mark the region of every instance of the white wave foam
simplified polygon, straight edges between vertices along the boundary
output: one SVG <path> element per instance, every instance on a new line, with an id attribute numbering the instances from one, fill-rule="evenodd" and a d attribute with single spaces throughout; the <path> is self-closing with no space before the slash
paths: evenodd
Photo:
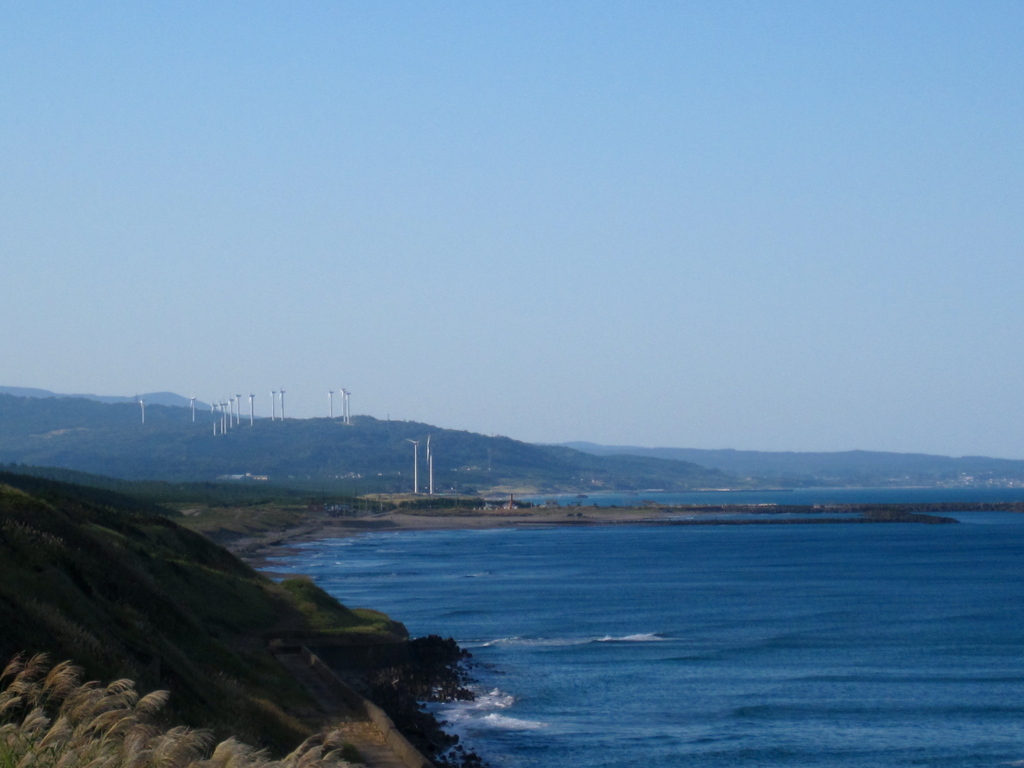
<path id="1" fill-rule="evenodd" d="M 506 730 L 535 730 L 547 727 L 547 724 L 541 722 L 515 718 L 493 713 L 485 716 L 480 721 L 491 727 Z"/>
<path id="2" fill-rule="evenodd" d="M 500 638 L 484 643 L 479 647 L 489 647 L 499 645 L 536 647 L 547 646 L 566 646 L 586 644 L 593 641 L 588 638 L 526 638 L 518 637 Z"/>
<path id="3" fill-rule="evenodd" d="M 486 694 L 478 694 L 472 703 L 476 709 L 482 710 L 491 709 L 506 709 L 512 706 L 516 700 L 514 696 L 503 691 L 498 688 L 494 688 Z"/>
<path id="4" fill-rule="evenodd" d="M 533 638 L 514 636 L 515 637 L 500 638 L 482 643 L 479 647 L 506 646 L 523 646 L 530 647 L 583 645 L 596 642 L 601 643 L 663 642 L 668 639 L 657 633 L 639 633 L 623 636 L 616 636 L 606 635 L 602 637 L 572 638 Z"/>
<path id="5" fill-rule="evenodd" d="M 512 707 L 516 701 L 515 697 L 499 689 L 495 688 L 486 693 L 478 693 L 473 701 L 465 701 L 453 702 L 437 707 L 438 713 L 457 727 L 475 726 L 495 714 L 495 710 L 506 710 Z"/>
<path id="6" fill-rule="evenodd" d="M 605 636 L 596 642 L 660 642 L 667 639 L 657 633 L 642 633 L 619 637 Z"/>
<path id="7" fill-rule="evenodd" d="M 476 698 L 471 701 L 452 702 L 429 707 L 441 717 L 448 722 L 454 731 L 462 737 L 477 732 L 489 730 L 536 730 L 548 727 L 546 723 L 513 717 L 506 713 L 517 703 L 515 697 L 498 688 L 493 688 L 487 691 L 475 690 Z"/>

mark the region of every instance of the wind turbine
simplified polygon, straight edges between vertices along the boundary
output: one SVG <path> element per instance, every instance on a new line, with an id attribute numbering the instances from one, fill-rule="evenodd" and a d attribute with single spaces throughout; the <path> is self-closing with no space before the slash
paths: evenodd
<path id="1" fill-rule="evenodd" d="M 412 443 L 414 446 L 414 495 L 418 495 L 418 449 L 419 441 L 410 439 L 406 439 L 406 441 Z"/>
<path id="2" fill-rule="evenodd" d="M 285 418 L 284 403 L 284 399 L 285 391 L 282 387 L 280 390 L 281 404 L 281 420 L 283 421 Z"/>
<path id="3" fill-rule="evenodd" d="M 254 422 L 254 405 L 253 405 L 255 394 L 251 393 L 249 396 L 250 412 L 250 426 L 253 426 Z"/>
<path id="4" fill-rule="evenodd" d="M 229 426 L 234 426 L 235 410 L 235 397 L 229 397 L 228 408 L 228 416 Z"/>
<path id="5" fill-rule="evenodd" d="M 332 421 L 334 417 L 333 412 L 333 391 L 329 390 L 328 392 L 329 404 L 329 416 Z"/>
<path id="6" fill-rule="evenodd" d="M 195 421 L 195 408 L 196 396 L 191 396 L 190 399 L 190 404 L 193 424 Z"/>
<path id="7" fill-rule="evenodd" d="M 141 423 L 145 425 L 145 404 L 144 399 L 140 397 L 138 400 L 141 408 Z"/>
<path id="8" fill-rule="evenodd" d="M 217 434 L 217 420 L 215 417 L 213 420 L 213 433 L 215 437 Z M 214 415 L 216 411 L 216 407 L 217 407 L 215 402 L 211 401 L 211 415 Z"/>
<path id="9" fill-rule="evenodd" d="M 240 410 L 242 394 L 236 394 L 236 424 L 240 426 Z"/>
<path id="10" fill-rule="evenodd" d="M 276 420 L 276 413 L 277 391 L 273 390 L 271 391 L 272 397 L 272 420 Z"/>
<path id="11" fill-rule="evenodd" d="M 433 468 L 433 456 L 431 448 L 431 436 L 428 435 L 426 446 L 426 454 L 428 469 L 429 487 L 429 495 L 434 495 Z"/>
<path id="12" fill-rule="evenodd" d="M 342 387 L 341 392 L 343 396 L 343 423 L 350 425 L 351 423 L 349 402 L 350 404 L 350 391 Z"/>
<path id="13" fill-rule="evenodd" d="M 222 401 L 220 404 L 221 408 L 221 421 L 222 423 L 221 428 L 222 434 L 226 432 L 230 425 L 230 421 L 227 416 L 227 409 L 230 403 Z"/>

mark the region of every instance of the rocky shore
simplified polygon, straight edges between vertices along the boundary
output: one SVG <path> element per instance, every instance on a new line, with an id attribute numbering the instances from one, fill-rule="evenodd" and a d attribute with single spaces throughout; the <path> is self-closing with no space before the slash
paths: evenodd
<path id="1" fill-rule="evenodd" d="M 467 687 L 472 681 L 468 667 L 471 654 L 458 646 L 454 639 L 432 635 L 410 640 L 408 663 L 377 670 L 356 679 L 361 693 L 381 707 L 410 742 L 437 765 L 452 768 L 482 768 L 487 765 L 480 756 L 460 743 L 459 737 L 446 731 L 445 723 L 425 709 L 423 702 L 445 702 L 474 700 L 475 694 Z"/>

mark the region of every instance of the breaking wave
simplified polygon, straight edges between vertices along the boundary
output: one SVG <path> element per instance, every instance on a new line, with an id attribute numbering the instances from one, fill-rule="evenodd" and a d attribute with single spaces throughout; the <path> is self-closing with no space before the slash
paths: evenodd
<path id="1" fill-rule="evenodd" d="M 464 734 L 468 732 L 492 729 L 505 730 L 535 730 L 546 728 L 548 724 L 538 721 L 514 717 L 502 713 L 513 707 L 516 701 L 515 697 L 497 688 L 484 692 L 477 692 L 475 699 L 471 701 L 455 702 L 438 708 L 437 713 L 449 722 L 456 731 Z"/>
<path id="2" fill-rule="evenodd" d="M 476 647 L 509 646 L 545 647 L 585 645 L 595 643 L 622 643 L 661 642 L 669 639 L 663 635 L 658 633 L 639 633 L 622 636 L 607 635 L 600 637 L 568 638 L 512 637 L 494 639 L 483 643 Z"/>

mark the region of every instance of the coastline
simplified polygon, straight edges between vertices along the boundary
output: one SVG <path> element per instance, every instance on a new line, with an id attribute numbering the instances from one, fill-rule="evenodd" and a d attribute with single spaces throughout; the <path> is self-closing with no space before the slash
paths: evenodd
<path id="1" fill-rule="evenodd" d="M 389 512 L 361 518 L 330 518 L 304 523 L 279 531 L 222 539 L 218 542 L 254 567 L 264 570 L 271 565 L 268 558 L 285 554 L 289 547 L 322 539 L 345 538 L 373 532 L 406 532 L 440 530 L 481 530 L 498 528 L 561 525 L 605 525 L 659 522 L 649 510 L 634 508 L 581 508 L 568 516 L 563 508 L 535 508 L 531 509 L 486 511 L 474 510 L 454 510 L 452 514 Z M 574 515 L 584 512 L 586 516 L 579 518 Z M 221 537 L 207 533 L 215 540 Z"/>
<path id="2" fill-rule="evenodd" d="M 957 523 L 955 519 L 936 514 L 953 508 L 945 505 L 928 505 L 927 509 L 919 505 L 852 505 L 840 508 L 820 508 L 788 506 L 756 507 L 745 505 L 660 508 L 612 507 L 536 507 L 527 509 L 489 510 L 392 511 L 365 517 L 345 518 L 341 517 L 321 518 L 281 530 L 250 535 L 218 537 L 214 531 L 207 534 L 254 567 L 273 575 L 271 558 L 285 555 L 297 545 L 323 539 L 344 538 L 375 532 L 407 532 L 441 530 L 482 530 L 504 528 L 519 528 L 636 525 L 667 526 L 816 524 Z M 687 515 L 683 519 L 667 515 Z"/>
<path id="3" fill-rule="evenodd" d="M 537 507 L 525 509 L 416 511 L 391 512 L 362 517 L 318 517 L 288 529 L 261 535 L 236 538 L 225 545 L 251 565 L 272 578 L 276 576 L 273 559 L 295 552 L 298 545 L 333 538 L 348 538 L 371 532 L 403 532 L 561 527 L 606 527 L 618 525 L 674 526 L 829 524 L 861 524 L 895 522 L 925 524 L 957 523 L 955 519 L 940 516 L 937 512 L 951 511 L 951 506 L 937 509 L 920 505 L 868 505 L 832 507 L 721 505 L 702 507 L 620 508 L 576 507 Z M 400 730 L 409 734 L 422 728 L 395 713 Z M 444 722 L 431 715 L 437 734 L 446 735 Z M 366 693 L 375 700 L 382 695 L 379 690 Z M 411 698 L 417 702 L 423 698 L 421 692 Z M 1024 505 L 1015 505 L 1017 512 L 1024 511 Z M 475 752 L 464 755 L 479 760 Z M 988 506 L 980 503 L 972 508 Z"/>

